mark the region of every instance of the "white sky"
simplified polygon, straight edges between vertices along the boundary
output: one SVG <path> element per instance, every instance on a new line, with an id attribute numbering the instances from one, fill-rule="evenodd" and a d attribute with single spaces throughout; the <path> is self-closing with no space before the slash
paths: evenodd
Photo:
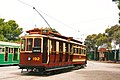
<path id="1" fill-rule="evenodd" d="M 93 34 L 102 33 L 106 30 L 105 29 L 116 24 L 118 24 L 118 13 L 117 4 L 116 4 L 110 0 L 21 0 L 28 4 L 33 6 L 41 13 L 51 26 L 53 28 L 54 28 L 62 34 L 62 35 L 75 37 L 76 38 L 84 38 L 88 35 Z M 19 25 L 21 27 L 25 30 L 24 31 L 35 28 L 35 25 L 40 28 L 43 27 L 48 27 L 46 23 L 44 21 L 35 10 L 31 9 L 33 8 L 29 6 L 21 3 L 17 0 L 0 0 L 0 18 L 5 18 L 5 20 L 15 20 Z M 45 13 L 49 15 L 50 16 L 45 15 L 44 12 Z M 54 17 L 52 18 L 49 17 Z M 60 24 L 63 23 L 65 24 Z M 43 11 L 44 13 L 42 13 Z M 56 21 L 57 20 L 59 21 Z"/>

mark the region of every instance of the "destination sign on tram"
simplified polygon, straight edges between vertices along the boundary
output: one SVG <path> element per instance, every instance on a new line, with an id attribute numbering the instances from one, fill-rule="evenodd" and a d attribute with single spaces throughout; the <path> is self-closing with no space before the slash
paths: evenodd
<path id="1" fill-rule="evenodd" d="M 32 50 L 33 53 L 40 53 L 41 52 L 41 48 L 37 47 L 34 47 Z"/>

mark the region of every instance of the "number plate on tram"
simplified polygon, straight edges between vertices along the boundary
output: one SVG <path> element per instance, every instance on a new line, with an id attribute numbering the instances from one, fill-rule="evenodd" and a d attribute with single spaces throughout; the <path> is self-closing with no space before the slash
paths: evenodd
<path id="1" fill-rule="evenodd" d="M 39 61 L 40 59 L 40 57 L 33 57 L 32 60 L 35 61 Z"/>

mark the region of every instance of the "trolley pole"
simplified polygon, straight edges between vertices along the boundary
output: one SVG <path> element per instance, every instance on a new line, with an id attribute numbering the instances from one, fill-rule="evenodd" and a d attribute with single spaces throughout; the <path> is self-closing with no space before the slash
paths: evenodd
<path id="1" fill-rule="evenodd" d="M 34 7 L 32 8 L 39 14 L 49 27 L 51 30 L 52 28 L 50 26 L 50 25 L 47 21 L 38 10 Z"/>

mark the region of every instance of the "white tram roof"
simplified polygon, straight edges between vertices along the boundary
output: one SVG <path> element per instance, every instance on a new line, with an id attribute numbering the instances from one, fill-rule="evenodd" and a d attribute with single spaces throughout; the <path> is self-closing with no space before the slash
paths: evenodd
<path id="1" fill-rule="evenodd" d="M 16 47 L 20 47 L 20 44 L 16 43 L 7 42 L 1 41 L 0 42 L 0 46 L 9 46 Z"/>

